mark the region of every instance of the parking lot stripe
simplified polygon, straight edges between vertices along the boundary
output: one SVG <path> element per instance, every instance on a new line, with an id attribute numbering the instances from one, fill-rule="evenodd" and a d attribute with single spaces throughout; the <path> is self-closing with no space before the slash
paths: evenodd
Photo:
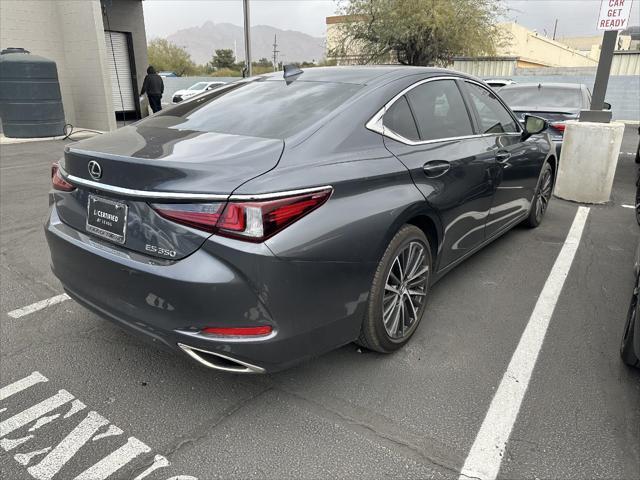
<path id="1" fill-rule="evenodd" d="M 48 379 L 41 374 L 39 372 L 35 371 L 28 376 L 17 381 L 11 384 L 4 387 L 0 388 L 0 401 L 4 400 L 9 397 L 26 389 L 38 383 L 48 382 Z"/>
<path id="2" fill-rule="evenodd" d="M 73 400 L 74 396 L 65 390 L 60 390 L 57 394 L 9 418 L 0 423 L 0 438 L 4 437 L 15 430 L 33 421 L 66 403 Z"/>
<path id="3" fill-rule="evenodd" d="M 506 446 L 530 380 L 554 310 L 578 248 L 589 212 L 589 208 L 579 207 L 562 248 L 553 266 L 506 371 L 494 396 L 490 406 L 461 471 L 459 479 L 478 478 L 486 480 L 494 480 L 498 475 Z"/>
<path id="4" fill-rule="evenodd" d="M 66 294 L 62 294 L 43 300 L 39 301 L 27 306 L 8 312 L 9 316 L 16 319 L 30 314 L 53 305 L 57 304 L 70 299 L 70 297 Z"/>

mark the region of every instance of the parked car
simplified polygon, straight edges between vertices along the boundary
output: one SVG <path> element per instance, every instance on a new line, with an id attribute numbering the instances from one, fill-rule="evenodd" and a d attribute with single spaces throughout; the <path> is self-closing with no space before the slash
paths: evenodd
<path id="1" fill-rule="evenodd" d="M 536 228 L 542 221 L 551 197 L 557 162 L 542 119 L 529 115 L 523 128 L 501 99 L 482 81 L 451 71 L 424 67 L 371 66 L 309 69 L 284 78 L 278 73 L 240 80 L 115 131 L 70 145 L 52 173 L 51 214 L 45 228 L 54 271 L 71 298 L 108 319 L 214 369 L 237 372 L 271 372 L 354 341 L 377 352 L 394 352 L 411 339 L 423 316 L 431 285 L 475 252 L 520 223 Z"/>
<path id="2" fill-rule="evenodd" d="M 639 316 L 640 304 L 638 298 L 640 290 L 640 241 L 636 249 L 634 265 L 634 289 L 628 310 L 620 348 L 620 354 L 624 363 L 633 367 L 640 367 L 640 321 L 638 321 Z M 637 187 L 636 194 L 636 220 L 640 226 L 640 175 L 636 182 Z"/>
<path id="3" fill-rule="evenodd" d="M 508 85 L 500 89 L 500 95 L 522 121 L 526 114 L 534 114 L 546 119 L 550 125 L 549 132 L 553 141 L 556 143 L 558 156 L 562 145 L 566 121 L 578 119 L 581 110 L 589 109 L 591 102 L 591 94 L 586 85 L 575 83 L 517 83 L 519 84 Z"/>
<path id="4" fill-rule="evenodd" d="M 225 85 L 225 82 L 217 81 L 211 82 L 199 82 L 191 86 L 187 89 L 179 90 L 174 93 L 172 99 L 172 103 L 178 103 L 186 99 L 194 96 L 209 90 L 216 88 L 220 86 Z"/>
<path id="5" fill-rule="evenodd" d="M 516 82 L 510 79 L 486 79 L 485 82 L 487 84 L 491 87 L 495 89 L 498 89 L 505 86 L 515 84 Z"/>
<path id="6" fill-rule="evenodd" d="M 160 71 L 162 72 L 158 72 L 158 75 L 162 77 L 166 77 L 175 78 L 179 76 L 174 72 L 170 71 L 169 71 Z"/>

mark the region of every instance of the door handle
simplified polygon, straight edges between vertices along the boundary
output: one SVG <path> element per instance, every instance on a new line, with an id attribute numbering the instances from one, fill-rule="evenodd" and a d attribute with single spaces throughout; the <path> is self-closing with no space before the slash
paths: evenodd
<path id="1" fill-rule="evenodd" d="M 506 163 L 511 157 L 511 153 L 506 151 L 498 151 L 495 155 L 497 162 L 502 163 Z"/>
<path id="2" fill-rule="evenodd" d="M 427 162 L 423 167 L 423 170 L 427 177 L 434 178 L 438 177 L 446 173 L 451 168 L 450 162 L 446 161 L 438 160 Z"/>

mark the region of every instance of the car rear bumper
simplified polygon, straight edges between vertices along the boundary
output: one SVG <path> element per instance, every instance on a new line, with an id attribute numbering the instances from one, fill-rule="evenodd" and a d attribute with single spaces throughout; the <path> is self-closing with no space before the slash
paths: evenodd
<path id="1" fill-rule="evenodd" d="M 204 248 L 179 261 L 157 259 L 108 244 L 61 223 L 54 206 L 45 230 L 51 254 L 51 268 L 70 296 L 88 309 L 138 335 L 146 337 L 155 343 L 188 356 L 211 368 L 239 372 L 267 372 L 276 371 L 349 342 L 357 337 L 365 302 L 353 302 L 352 294 L 338 283 L 327 288 L 330 294 L 341 289 L 344 294 L 336 294 L 335 302 L 357 305 L 343 316 L 324 317 L 318 305 L 300 305 L 306 301 L 323 301 L 326 297 L 315 290 L 322 289 L 321 272 L 326 267 L 307 263 L 303 270 L 277 258 L 263 245 L 250 245 L 252 251 L 246 256 L 254 268 L 249 275 Z M 206 326 L 254 326 L 269 325 L 274 329 L 271 334 L 263 337 L 243 338 L 212 337 L 198 333 Z M 262 278 L 250 278 L 254 272 L 264 272 Z M 311 309 L 304 319 L 299 312 Z M 290 298 L 290 306 L 282 298 Z"/>

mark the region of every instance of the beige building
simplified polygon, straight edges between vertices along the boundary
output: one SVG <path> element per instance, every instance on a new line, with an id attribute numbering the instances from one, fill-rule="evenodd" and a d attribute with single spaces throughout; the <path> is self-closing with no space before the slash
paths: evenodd
<path id="1" fill-rule="evenodd" d="M 139 90 L 147 67 L 146 37 L 141 0 L 0 0 L 0 49 L 11 47 L 22 47 L 34 54 L 56 61 L 66 122 L 78 127 L 108 131 L 116 129 L 116 119 L 140 118 Z"/>
<path id="2" fill-rule="evenodd" d="M 583 53 L 597 60 L 599 57 L 603 37 L 601 33 L 600 35 L 590 36 L 566 37 L 561 38 L 559 41 L 566 45 Z M 632 41 L 631 36 L 620 33 L 618 36 L 616 48 L 617 51 L 627 51 L 631 49 Z"/>
<path id="3" fill-rule="evenodd" d="M 510 22 L 498 25 L 505 43 L 497 49 L 497 56 L 506 57 L 517 57 L 519 68 L 534 67 L 589 67 L 596 66 L 598 59 L 558 41 L 553 40 L 528 29 L 514 22 Z"/>

